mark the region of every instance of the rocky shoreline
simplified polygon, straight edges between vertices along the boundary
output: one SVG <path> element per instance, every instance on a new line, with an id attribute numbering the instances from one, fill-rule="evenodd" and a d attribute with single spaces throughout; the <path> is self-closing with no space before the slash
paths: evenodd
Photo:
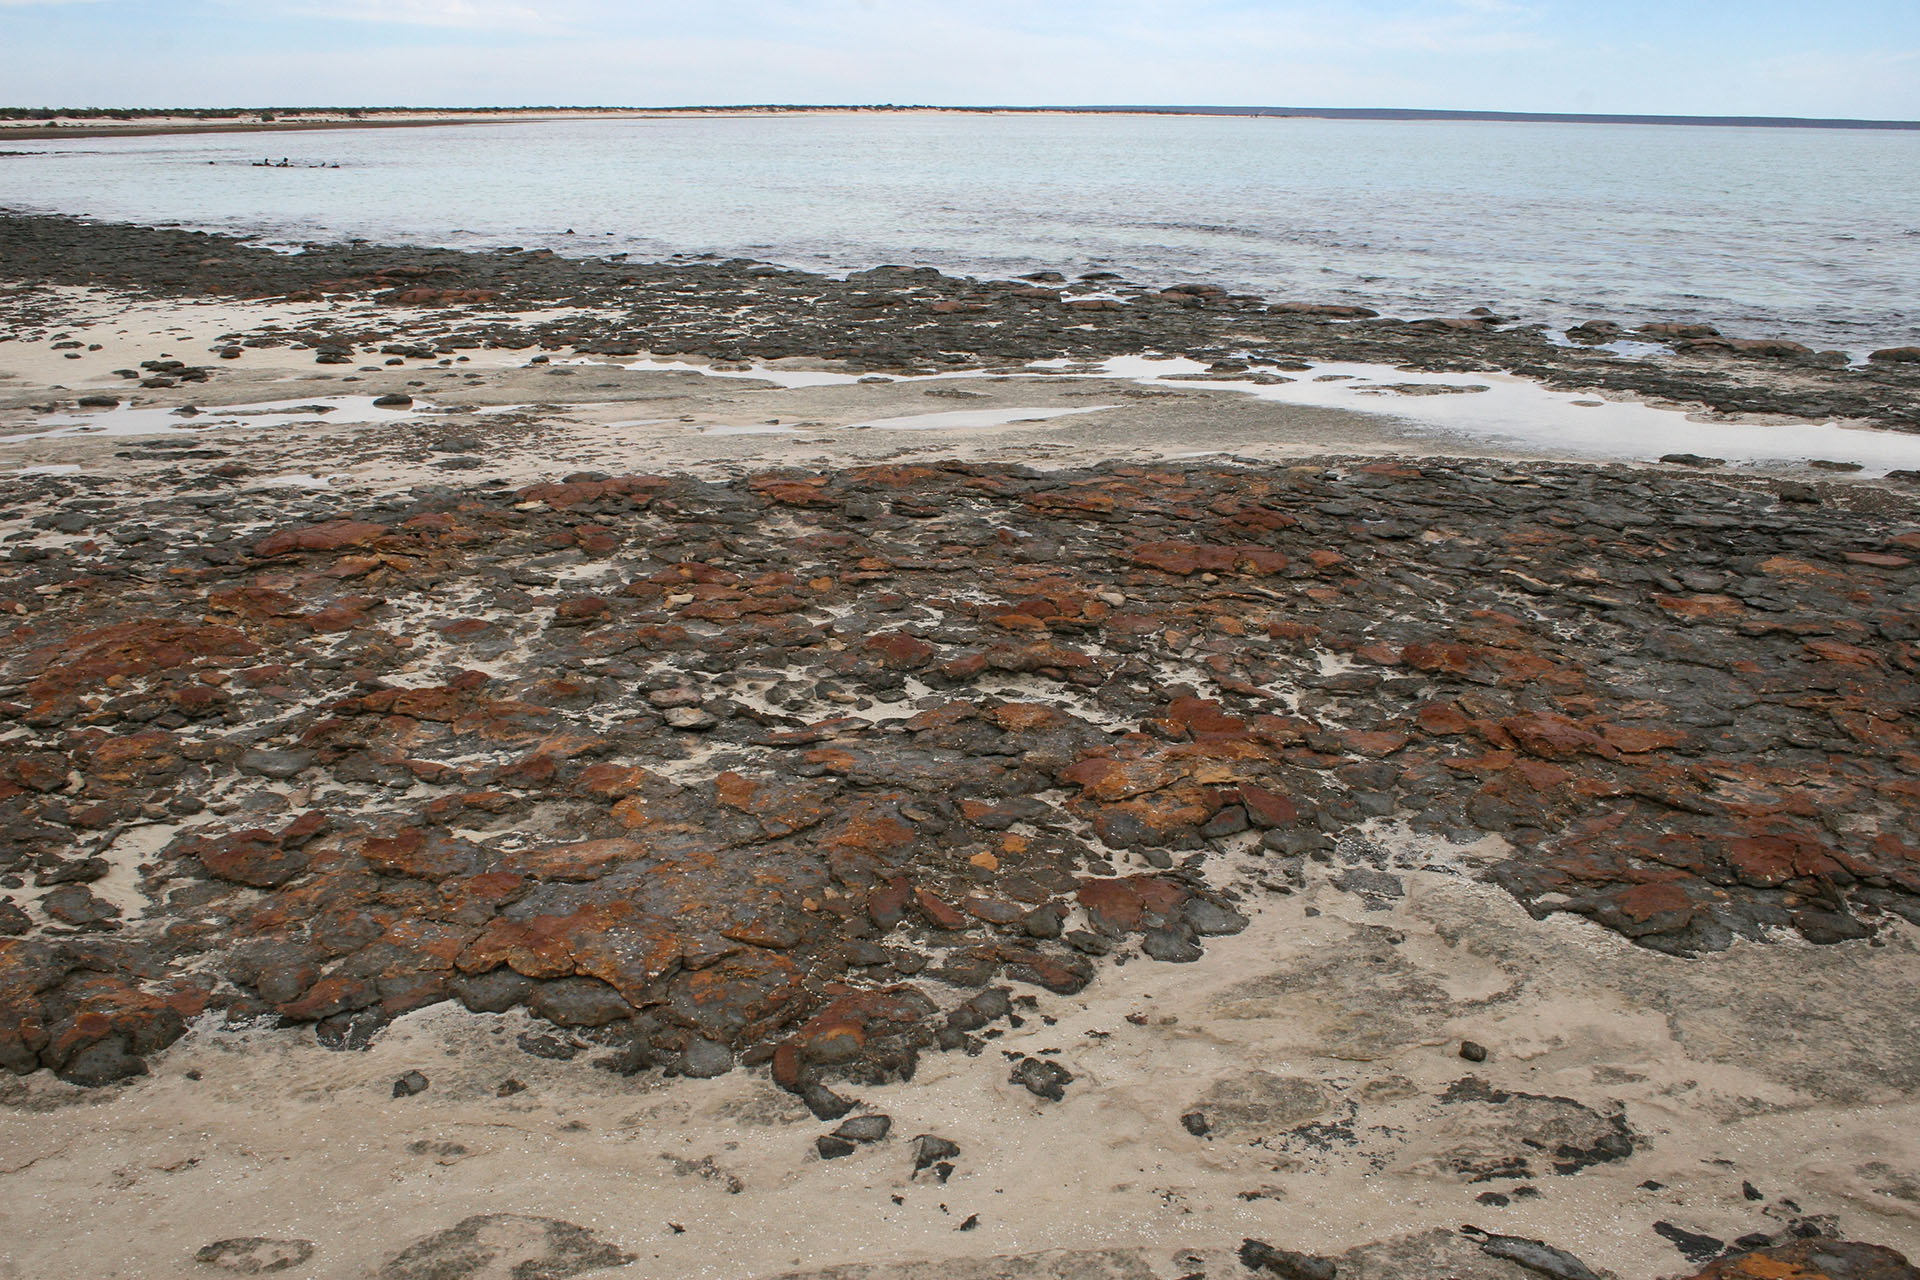
<path id="1" fill-rule="evenodd" d="M 228 236 L 0 213 L 0 260 L 12 284 L 133 289 L 152 296 L 368 300 L 412 310 L 459 308 L 437 324 L 360 322 L 282 337 L 344 363 L 387 346 L 417 346 L 428 327 L 434 351 L 565 349 L 593 356 L 688 355 L 715 361 L 762 361 L 805 356 L 872 371 L 959 369 L 1054 358 L 1094 359 L 1153 350 L 1217 363 L 1226 374 L 1256 362 L 1283 367 L 1309 360 L 1339 360 L 1448 371 L 1502 370 L 1554 386 L 1618 393 L 1727 414 L 1844 420 L 1904 431 L 1920 430 L 1920 347 L 1888 348 L 1861 365 L 1790 342 L 1722 337 L 1711 325 L 1651 324 L 1633 332 L 1600 320 L 1573 330 L 1569 345 L 1555 345 L 1542 328 L 1484 314 L 1408 321 L 1372 315 L 1367 308 L 1235 296 L 1206 283 L 1144 286 L 1099 273 L 1069 281 L 1056 271 L 1010 282 L 947 276 L 931 268 L 881 267 L 840 279 L 744 260 L 681 259 L 660 263 L 560 256 L 548 250 L 477 253 L 414 247 L 314 244 L 296 254 L 276 253 Z M 1658 358 L 1620 356 L 1603 345 L 1626 337 L 1671 348 Z M 16 323 L 60 324 L 57 302 L 36 315 L 28 300 Z M 566 314 L 521 320 L 516 313 L 557 308 Z"/>
<path id="2" fill-rule="evenodd" d="M 1026 465 L 941 443 L 797 466 L 829 434 L 662 471 L 624 470 L 612 423 L 556 435 L 557 407 L 524 403 L 535 354 L 695 356 L 721 364 L 806 357 L 887 376 L 1170 351 L 1244 377 L 1248 364 L 1337 359 L 1435 371 L 1494 369 L 1739 414 L 1814 416 L 1920 430 L 1920 364 L 1861 365 L 1679 337 L 1675 355 L 1626 358 L 1480 319 L 1399 323 L 1185 289 L 970 281 L 889 268 L 841 282 L 746 262 L 644 264 L 344 245 L 287 256 L 200 234 L 6 217 L 0 251 L 17 339 L 94 376 L 78 390 L 43 376 L 0 386 L 0 408 L 20 416 L 136 394 L 187 424 L 226 397 L 319 387 L 293 365 L 337 366 L 397 416 L 365 427 L 75 439 L 73 458 L 5 479 L 0 785 L 0 1051 L 12 1119 L 191 1091 L 223 1038 L 291 1037 L 383 1063 L 432 1025 L 459 1043 L 463 1126 L 623 1088 L 758 1089 L 815 1169 L 870 1166 L 925 1081 L 979 1080 L 998 1106 L 1119 1109 L 1193 1183 L 1200 1261 L 1101 1253 L 1029 1226 L 987 1250 L 902 1243 L 897 1258 L 984 1259 L 996 1274 L 1470 1276 L 1633 1274 L 1911 1276 L 1896 1254 L 1821 1243 L 1842 1234 L 1914 1248 L 1920 1151 L 1901 1139 L 1817 1175 L 1803 1146 L 1740 1171 L 1767 1194 L 1648 1202 L 1639 1242 L 1571 1248 L 1597 1208 L 1670 1181 L 1717 1128 L 1830 1114 L 1875 1133 L 1913 1113 L 1920 1047 L 1907 1017 L 1920 900 L 1920 511 L 1902 486 L 1503 459 L 1333 455 L 1234 462 L 1156 459 Z M 323 308 L 154 359 L 128 379 L 95 372 L 73 311 L 78 290 Z M 556 1276 L 643 1262 L 627 1228 L 529 1217 L 518 1203 L 393 1252 L 381 1276 L 478 1276 L 512 1236 Z M 1161 984 L 1191 982 L 1184 1034 L 1274 1057 L 1192 1079 L 1186 1049 L 1139 1047 L 1141 1070 L 1180 1081 L 1164 1100 L 1099 1055 L 1180 1019 L 1120 1008 Z M 1408 1189 L 1400 1230 L 1307 1240 L 1261 1206 L 1383 1176 Z M 237 1235 L 201 1249 L 203 1267 L 359 1275 L 353 1245 Z M 891 1194 L 979 1175 L 1008 1178 L 981 1134 L 926 1130 Z M 611 371 L 597 401 L 686 418 L 774 403 L 702 389 Z M 456 375 L 510 412 L 466 409 L 457 428 L 409 415 L 423 380 L 489 351 L 510 361 Z M 279 470 L 357 451 L 392 469 L 381 482 L 261 484 Z M 1172 426 L 1232 415 L 1200 379 L 1193 400 L 1144 398 L 1125 411 Z M 395 1105 L 450 1087 L 425 1057 L 387 1077 Z M 1534 1233 L 1441 1229 L 1460 1210 L 1506 1213 Z M 831 395 L 949 394 L 858 382 Z M 817 1275 L 917 1277 L 909 1263 Z M 609 466 L 563 463 L 590 436 Z"/>

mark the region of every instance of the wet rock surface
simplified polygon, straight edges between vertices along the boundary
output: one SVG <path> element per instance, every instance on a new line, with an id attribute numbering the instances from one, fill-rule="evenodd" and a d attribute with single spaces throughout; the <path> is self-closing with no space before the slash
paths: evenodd
<path id="1" fill-rule="evenodd" d="M 315 1026 L 324 1044 L 353 1049 L 398 1015 L 449 999 L 486 1012 L 523 1007 L 614 1070 L 713 1074 L 738 1059 L 794 1090 L 909 1076 L 926 1049 L 978 1047 L 1019 990 L 1080 991 L 1105 955 L 1189 961 L 1252 909 L 1220 869 L 1257 864 L 1279 894 L 1314 860 L 1338 858 L 1345 889 L 1385 908 L 1399 892 L 1360 829 L 1382 819 L 1465 842 L 1499 834 L 1511 851 L 1490 874 L 1538 918 L 1566 912 L 1670 954 L 1796 935 L 1818 944 L 1868 943 L 1890 918 L 1920 919 L 1920 759 L 1911 737 L 1920 662 L 1920 532 L 1911 503 L 1881 491 L 1836 489 L 1822 506 L 1784 503 L 1770 487 L 1624 469 L 1338 461 L 1283 469 L 1112 466 L 1074 473 L 952 464 L 710 479 L 582 474 L 518 490 L 434 488 L 350 508 L 324 492 L 262 502 L 209 490 L 139 501 L 75 476 L 15 481 L 21 512 L 84 511 L 98 530 L 138 524 L 163 535 L 131 543 L 20 523 L 0 599 L 11 620 L 0 690 L 13 730 L 0 772 L 0 1065 L 96 1085 L 137 1073 L 195 1017 Z M 1422 1010 L 1443 1005 L 1378 941 L 1383 1016 L 1339 1031 L 1361 1056 L 1422 1032 Z M 1580 1161 L 1630 1140 L 1584 1108 L 1548 1123 Z M 1254 1120 L 1259 1091 L 1202 1108 Z M 1557 1106 L 1489 1093 L 1460 1107 Z"/>
<path id="2" fill-rule="evenodd" d="M 1211 361 L 1232 378 L 1249 363 L 1337 359 L 1442 371 L 1505 370 L 1564 388 L 1596 388 L 1735 413 L 1854 419 L 1920 431 L 1920 364 L 1894 348 L 1855 368 L 1841 352 L 1812 352 L 1799 344 L 1724 337 L 1708 325 L 1575 327 L 1571 345 L 1556 345 L 1541 326 L 1482 316 L 1403 320 L 1352 307 L 1268 300 L 1197 283 L 1170 287 L 1114 279 L 984 280 L 947 276 L 931 268 L 879 267 L 839 279 L 742 259 L 682 258 L 666 262 L 560 257 L 546 250 L 475 253 L 416 247 L 314 244 L 297 254 L 278 253 L 220 235 L 0 213 L 0 275 L 26 287 L 93 285 L 161 296 L 371 301 L 411 312 L 437 311 L 436 322 L 329 319 L 298 331 L 233 339 L 221 356 L 255 345 L 298 346 L 328 364 L 444 356 L 484 348 L 570 350 L 606 356 L 686 354 L 724 362 L 800 356 L 838 360 L 855 369 L 932 371 L 1056 357 L 1093 358 L 1161 350 Z M 155 387 L 209 379 L 219 369 L 172 362 L 170 367 L 133 371 Z M 12 299 L 23 324 L 61 325 L 63 301 L 50 293 L 37 313 L 30 300 Z M 1618 354 L 1599 344 L 1626 336 L 1671 348 L 1659 360 Z M 561 307 L 563 314 L 530 317 L 514 313 Z"/>

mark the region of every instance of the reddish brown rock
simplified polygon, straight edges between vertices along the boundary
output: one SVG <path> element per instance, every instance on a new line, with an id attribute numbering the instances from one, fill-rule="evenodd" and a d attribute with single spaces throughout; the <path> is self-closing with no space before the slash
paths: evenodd
<path id="1" fill-rule="evenodd" d="M 1920 1280 L 1920 1270 L 1912 1266 L 1904 1255 L 1885 1247 L 1817 1237 L 1733 1254 L 1715 1260 L 1685 1280 Z"/>
<path id="2" fill-rule="evenodd" d="M 30 870 L 48 915 L 7 914 L 5 941 L 26 946 L 0 976 L 0 1056 L 13 1070 L 42 1068 L 55 1026 L 76 1076 L 139 1068 L 147 995 L 170 1004 L 204 972 L 239 1012 L 314 1022 L 328 1043 L 359 1043 L 386 1019 L 446 997 L 559 1022 L 635 1070 L 705 1039 L 796 1082 L 810 1071 L 889 1079 L 953 1025 L 931 1010 L 875 1021 L 842 1004 L 921 970 L 968 990 L 999 980 L 1068 993 L 1094 971 L 1059 938 L 1075 906 L 1104 934 L 1151 933 L 1148 954 L 1187 959 L 1228 913 L 1208 885 L 1227 847 L 1344 858 L 1346 830 L 1385 813 L 1439 839 L 1501 834 L 1511 849 L 1492 874 L 1534 912 L 1565 911 L 1676 954 L 1771 938 L 1785 921 L 1819 944 L 1853 946 L 1920 908 L 1920 771 L 1909 714 L 1920 677 L 1920 622 L 1905 597 L 1920 537 L 1895 496 L 1837 491 L 1782 520 L 1773 487 L 1747 478 L 1507 465 L 1493 486 L 1483 464 L 1369 462 L 1337 467 L 1114 466 L 1073 473 L 947 463 L 714 480 L 576 475 L 518 491 L 433 491 L 362 514 L 294 494 L 268 563 L 226 552 L 218 506 L 168 508 L 169 546 L 97 542 L 9 560 L 18 587 L 0 668 L 31 741 L 0 762 L 0 864 Z M 193 826 L 149 865 L 151 906 L 124 914 L 86 888 L 96 833 L 180 817 Z M 556 556 L 606 557 L 619 589 L 572 597 L 543 588 Z M 128 988 L 97 1006 L 107 1030 L 72 1013 L 100 974 Z M 1118 878 L 1114 851 L 1179 870 Z M 661 727 L 666 712 L 698 712 L 699 732 Z M 303 793 L 330 796 L 328 816 L 299 810 Z"/>
<path id="3" fill-rule="evenodd" d="M 1151 876 L 1092 879 L 1081 884 L 1075 895 L 1085 908 L 1107 926 L 1120 932 L 1137 932 L 1147 927 L 1149 915 L 1165 916 L 1186 899 L 1187 891 L 1172 880 Z"/>
<path id="4" fill-rule="evenodd" d="M 388 535 L 391 530 L 385 525 L 357 521 L 345 520 L 285 530 L 274 534 L 254 545 L 254 554 L 262 560 L 296 552 L 330 552 L 352 547 L 370 546 Z"/>
<path id="5" fill-rule="evenodd" d="M 1129 558 L 1135 563 L 1178 576 L 1186 576 L 1202 572 L 1225 573 L 1243 572 L 1256 575 L 1277 574 L 1286 568 L 1288 560 L 1285 555 L 1257 546 L 1220 546 L 1174 542 L 1140 543 L 1130 551 Z"/>

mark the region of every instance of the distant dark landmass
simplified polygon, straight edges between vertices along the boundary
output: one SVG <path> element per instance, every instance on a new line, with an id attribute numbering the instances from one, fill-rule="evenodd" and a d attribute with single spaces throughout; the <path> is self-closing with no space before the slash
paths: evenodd
<path id="1" fill-rule="evenodd" d="M 754 104 L 657 106 L 395 107 L 57 108 L 0 106 L 0 120 L 19 122 L 73 121 L 125 132 L 174 132 L 176 128 L 155 129 L 138 127 L 159 120 L 190 120 L 200 127 L 217 128 L 229 122 L 287 128 L 339 127 L 343 125 L 454 122 L 461 119 L 550 114 L 688 114 L 746 112 L 857 112 L 1054 113 L 1183 115 L 1396 121 L 1459 121 L 1920 131 L 1920 121 L 1770 116 L 1720 116 L 1363 108 L 1138 104 L 1027 106 L 999 105 L 760 103 Z M 423 116 L 444 117 L 444 121 L 412 119 Z"/>
<path id="2" fill-rule="evenodd" d="M 1101 113 L 1211 115 L 1414 121 L 1424 120 L 1547 123 L 1620 124 L 1786 128 L 1920 130 L 1920 121 L 1762 116 L 1717 116 L 1433 110 L 1385 108 L 1336 108 L 1110 105 L 1098 106 L 1042 108 L 1057 111 Z"/>

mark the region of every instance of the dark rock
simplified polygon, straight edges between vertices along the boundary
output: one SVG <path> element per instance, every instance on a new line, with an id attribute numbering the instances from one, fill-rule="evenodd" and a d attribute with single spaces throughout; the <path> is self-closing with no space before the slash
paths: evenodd
<path id="1" fill-rule="evenodd" d="M 915 1136 L 910 1145 L 914 1159 L 914 1174 L 938 1166 L 958 1158 L 962 1148 L 949 1140 L 926 1134 Z"/>
<path id="2" fill-rule="evenodd" d="M 1819 491 L 1814 486 L 1798 482 L 1782 480 L 1775 482 L 1773 486 L 1776 495 L 1784 502 L 1805 505 L 1817 505 L 1822 501 Z"/>
<path id="3" fill-rule="evenodd" d="M 676 1074 L 693 1078 L 711 1078 L 726 1074 L 733 1067 L 733 1054 L 725 1045 L 702 1038 L 695 1038 L 688 1042 L 673 1067 Z"/>
<path id="4" fill-rule="evenodd" d="M 1013 1069 L 1009 1077 L 1009 1082 L 1023 1087 L 1038 1098 L 1056 1102 L 1064 1100 L 1065 1087 L 1075 1078 L 1070 1072 L 1056 1063 L 1029 1056 L 1022 1059 Z"/>
<path id="5" fill-rule="evenodd" d="M 252 749 L 240 755 L 238 766 L 242 771 L 277 780 L 289 780 L 313 765 L 315 757 L 312 751 Z"/>
<path id="6" fill-rule="evenodd" d="M 1470 1062 L 1479 1063 L 1486 1061 L 1489 1052 L 1483 1045 L 1470 1040 L 1460 1042 L 1458 1052 L 1460 1057 Z"/>
<path id="7" fill-rule="evenodd" d="M 581 1051 L 582 1046 L 570 1039 L 548 1034 L 528 1031 L 520 1033 L 516 1038 L 518 1048 L 532 1056 L 548 1060 L 567 1061 L 576 1057 Z"/>
<path id="8" fill-rule="evenodd" d="M 221 1240 L 202 1247 L 195 1254 L 197 1262 L 237 1275 L 258 1275 L 282 1272 L 305 1263 L 315 1253 L 315 1245 L 311 1241 L 254 1237 L 245 1237 Z"/>
<path id="9" fill-rule="evenodd" d="M 42 896 L 41 907 L 51 917 L 66 924 L 78 926 L 100 925 L 117 919 L 121 914 L 118 907 L 96 896 L 82 884 L 67 883 Z"/>
<path id="10" fill-rule="evenodd" d="M 1151 958 L 1165 962 L 1186 963 L 1197 961 L 1204 953 L 1186 930 L 1149 929 L 1143 936 L 1141 950 Z"/>
<path id="11" fill-rule="evenodd" d="M 1285 1280 L 1337 1280 L 1338 1266 L 1333 1259 L 1276 1248 L 1259 1240 L 1245 1239 L 1238 1252 L 1239 1261 L 1248 1271 L 1262 1271 Z"/>
<path id="12" fill-rule="evenodd" d="M 418 1070 L 410 1070 L 395 1080 L 392 1091 L 392 1097 L 397 1098 L 416 1096 L 426 1091 L 429 1087 L 429 1079 Z"/>
<path id="13" fill-rule="evenodd" d="M 1668 1240 L 1691 1262 L 1704 1262 L 1719 1256 L 1727 1247 L 1724 1241 L 1714 1237 L 1684 1229 L 1663 1220 L 1653 1224 L 1653 1231 Z"/>
<path id="14" fill-rule="evenodd" d="M 816 1118 L 823 1120 L 836 1120 L 844 1116 L 858 1104 L 854 1100 L 847 1098 L 816 1082 L 810 1082 L 801 1087 L 800 1094 L 802 1100 Z"/>
<path id="15" fill-rule="evenodd" d="M 421 1239 L 387 1262 L 378 1273 L 378 1280 L 479 1280 L 484 1276 L 511 1276 L 518 1280 L 563 1280 L 588 1272 L 623 1266 L 636 1258 L 601 1239 L 587 1229 L 556 1219 L 504 1213 L 471 1216 L 453 1227 Z"/>
<path id="16" fill-rule="evenodd" d="M 632 1016 L 632 1006 L 611 986 L 596 978 L 580 977 L 561 979 L 537 984 L 527 997 L 527 1005 L 534 1013 L 560 1026 L 598 1027 Z"/>
<path id="17" fill-rule="evenodd" d="M 1886 1247 L 1827 1238 L 1793 1240 L 1782 1244 L 1762 1243 L 1715 1260 L 1685 1280 L 1920 1280 L 1920 1268 L 1913 1267 L 1905 1256 Z"/>
<path id="18" fill-rule="evenodd" d="M 885 1115 L 869 1114 L 848 1118 L 834 1130 L 832 1136 L 856 1143 L 875 1143 L 885 1139 L 891 1128 L 891 1118 Z"/>
<path id="19" fill-rule="evenodd" d="M 831 1135 L 821 1135 L 816 1140 L 816 1149 L 821 1159 L 826 1160 L 838 1159 L 852 1154 L 857 1148 L 855 1143 L 846 1139 Z"/>
<path id="20" fill-rule="evenodd" d="M 1182 907 L 1181 913 L 1187 926 L 1196 934 L 1202 936 L 1218 936 L 1236 934 L 1244 930 L 1249 923 L 1246 917 L 1228 908 L 1202 898 L 1192 898 Z"/>
<path id="21" fill-rule="evenodd" d="M 452 983 L 452 993 L 471 1011 L 478 1013 L 500 1013 L 523 1003 L 536 984 L 532 980 L 504 968 L 478 974 L 458 976 Z"/>
<path id="22" fill-rule="evenodd" d="M 1559 1280 L 1600 1280 L 1599 1275 L 1572 1254 L 1542 1241 L 1519 1237 L 1486 1233 L 1474 1228 L 1463 1228 L 1464 1233 L 1476 1239 L 1482 1252 L 1514 1263 L 1530 1271 Z"/>

